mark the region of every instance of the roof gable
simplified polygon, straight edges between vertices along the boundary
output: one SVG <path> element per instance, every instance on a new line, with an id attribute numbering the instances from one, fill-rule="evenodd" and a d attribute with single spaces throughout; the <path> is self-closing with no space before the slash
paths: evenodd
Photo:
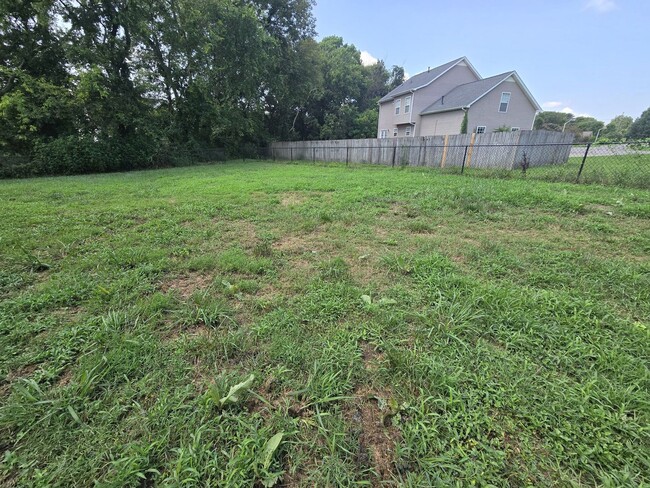
<path id="1" fill-rule="evenodd" d="M 415 75 L 407 80 L 402 84 L 391 91 L 379 100 L 380 104 L 391 100 L 400 95 L 418 90 L 427 86 L 451 69 L 459 64 L 463 63 L 480 79 L 481 77 L 465 56 Z"/>
<path id="2" fill-rule="evenodd" d="M 518 84 L 536 110 L 541 110 L 541 108 L 515 71 L 511 71 L 473 82 L 457 86 L 448 93 L 421 111 L 420 115 L 456 110 L 467 108 L 485 96 L 505 81 L 511 79 Z"/>

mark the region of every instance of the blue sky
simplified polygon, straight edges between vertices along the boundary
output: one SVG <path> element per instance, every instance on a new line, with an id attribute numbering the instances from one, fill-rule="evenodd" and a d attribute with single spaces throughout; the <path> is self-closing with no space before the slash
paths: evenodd
<path id="1" fill-rule="evenodd" d="M 484 77 L 515 69 L 545 110 L 571 111 L 577 115 L 590 115 L 606 122 L 621 113 L 635 117 L 650 106 L 650 58 L 647 32 L 650 25 L 650 0 L 493 0 L 489 2 L 417 0 L 406 2 L 358 0 L 318 0 L 314 10 L 319 38 L 336 34 L 363 52 L 364 59 L 382 58 L 387 66 L 402 65 L 410 75 L 465 55 Z"/>

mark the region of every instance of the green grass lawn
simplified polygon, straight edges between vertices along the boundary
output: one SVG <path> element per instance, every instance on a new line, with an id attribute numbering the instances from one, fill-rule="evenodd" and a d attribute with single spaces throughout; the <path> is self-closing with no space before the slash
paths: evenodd
<path id="1" fill-rule="evenodd" d="M 598 184 L 620 186 L 650 190 L 650 155 L 644 154 L 613 155 L 607 153 L 607 147 L 595 146 L 592 151 L 597 155 L 588 156 L 578 182 L 585 184 Z M 529 168 L 524 176 L 519 166 L 513 170 L 483 169 L 470 167 L 465 169 L 466 174 L 481 177 L 513 179 L 532 179 L 556 182 L 576 182 L 583 157 L 570 157 L 566 164 L 549 165 Z M 460 168 L 450 168 L 445 172 L 460 173 Z"/>
<path id="2" fill-rule="evenodd" d="M 579 182 L 633 187 L 646 189 L 650 189 L 650 155 L 644 154 L 613 155 L 608 153 L 608 146 L 594 146 L 591 151 L 592 156 L 587 156 Z M 529 170 L 528 176 L 553 181 L 562 181 L 575 182 L 582 162 L 582 157 L 571 157 L 565 165 L 559 165 L 545 166 Z"/>
<path id="3" fill-rule="evenodd" d="M 650 191 L 635 189 L 459 176 L 427 170 L 254 162 L 131 173 L 0 182 L 0 486 L 272 486 L 335 486 L 395 484 L 406 486 L 647 486 L 650 480 Z"/>

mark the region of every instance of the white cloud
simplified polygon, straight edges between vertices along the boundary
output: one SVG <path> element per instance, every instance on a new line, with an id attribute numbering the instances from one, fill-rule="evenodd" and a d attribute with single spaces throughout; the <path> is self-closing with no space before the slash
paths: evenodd
<path id="1" fill-rule="evenodd" d="M 576 117 L 591 117 L 591 115 L 587 113 L 576 113 L 576 111 L 571 108 L 567 106 L 558 111 L 560 112 L 569 114 L 573 114 Z"/>
<path id="2" fill-rule="evenodd" d="M 593 10 L 600 13 L 605 13 L 616 9 L 617 5 L 615 0 L 588 0 L 585 4 L 584 8 L 587 10 Z"/>
<path id="3" fill-rule="evenodd" d="M 549 110 L 547 109 L 552 109 L 557 108 L 563 105 L 563 103 L 558 101 L 547 101 L 549 102 L 544 102 L 542 105 L 543 108 Z"/>
<path id="4" fill-rule="evenodd" d="M 361 51 L 361 56 L 360 54 L 361 61 L 364 66 L 370 66 L 376 64 L 379 60 L 373 56 L 367 51 Z"/>

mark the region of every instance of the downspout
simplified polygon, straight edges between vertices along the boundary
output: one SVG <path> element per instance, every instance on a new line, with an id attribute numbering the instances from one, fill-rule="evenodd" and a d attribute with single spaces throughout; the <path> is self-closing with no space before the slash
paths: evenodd
<path id="1" fill-rule="evenodd" d="M 531 128 L 531 130 L 535 130 L 534 129 L 535 122 L 537 117 L 540 112 L 541 111 L 536 111 L 535 114 Z"/>
<path id="2" fill-rule="evenodd" d="M 409 115 L 409 123 L 412 125 L 412 117 L 414 105 L 414 99 L 415 91 L 413 90 L 411 90 L 411 103 Z M 412 137 L 415 137 L 415 131 L 412 126 Z"/>

